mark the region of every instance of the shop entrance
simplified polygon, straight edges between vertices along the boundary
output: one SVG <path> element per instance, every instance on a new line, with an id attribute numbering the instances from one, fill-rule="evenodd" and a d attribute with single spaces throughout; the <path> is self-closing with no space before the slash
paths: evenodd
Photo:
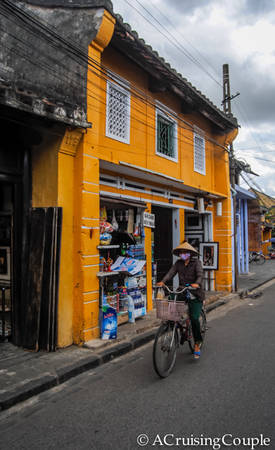
<path id="1" fill-rule="evenodd" d="M 155 216 L 154 243 L 154 261 L 157 265 L 157 281 L 160 281 L 165 275 L 171 267 L 173 263 L 172 250 L 173 246 L 172 225 L 172 209 L 163 207 L 152 206 L 152 212 Z"/>

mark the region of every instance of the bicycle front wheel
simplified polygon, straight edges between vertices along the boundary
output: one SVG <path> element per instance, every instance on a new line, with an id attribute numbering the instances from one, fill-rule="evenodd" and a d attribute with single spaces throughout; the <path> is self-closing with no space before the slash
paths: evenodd
<path id="1" fill-rule="evenodd" d="M 175 364 L 176 358 L 176 353 L 178 345 L 178 331 L 175 324 L 167 322 L 162 324 L 159 329 L 156 335 L 153 348 L 153 360 L 154 368 L 157 374 L 162 378 L 167 377 L 171 372 Z"/>
<path id="2" fill-rule="evenodd" d="M 259 255 L 258 257 L 257 255 L 256 262 L 258 265 L 261 265 L 265 263 L 265 257 L 263 255 Z"/>

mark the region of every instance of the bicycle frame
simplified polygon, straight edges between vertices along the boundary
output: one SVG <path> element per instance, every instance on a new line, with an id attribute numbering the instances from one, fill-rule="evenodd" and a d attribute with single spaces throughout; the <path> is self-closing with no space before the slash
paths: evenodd
<path id="1" fill-rule="evenodd" d="M 178 295 L 186 291 L 196 290 L 189 286 L 187 286 L 181 289 L 173 290 L 164 285 L 162 286 L 171 294 L 175 295 L 173 300 L 161 299 L 156 299 L 156 309 L 157 317 L 162 321 L 155 337 L 153 349 L 153 362 L 156 373 L 162 378 L 167 377 L 171 372 L 174 366 L 176 359 L 177 351 L 180 345 L 187 341 L 189 345 L 191 353 L 194 353 L 195 343 L 192 331 L 191 320 L 189 313 L 189 308 L 184 301 L 177 301 Z M 206 319 L 204 310 L 202 310 L 201 317 L 202 317 L 204 333 L 206 329 Z"/>
<path id="2" fill-rule="evenodd" d="M 189 317 L 184 319 L 175 321 L 169 320 L 170 323 L 173 324 L 173 330 L 172 339 L 170 343 L 170 349 L 172 348 L 174 343 L 175 337 L 177 326 L 180 330 L 181 335 L 182 337 L 183 331 L 184 325 L 186 325 L 186 334 L 188 331 L 188 329 L 190 325 L 190 319 Z M 175 295 L 175 298 L 170 302 L 172 303 L 176 303 L 177 301 L 177 296 L 187 291 L 196 290 L 190 286 L 186 286 L 183 288 L 179 290 L 178 288 L 175 290 L 171 290 L 168 286 L 164 285 L 163 287 L 171 294 Z M 190 338 L 185 338 L 186 341 L 190 340 Z M 163 323 L 167 322 L 166 320 L 162 320 Z"/>

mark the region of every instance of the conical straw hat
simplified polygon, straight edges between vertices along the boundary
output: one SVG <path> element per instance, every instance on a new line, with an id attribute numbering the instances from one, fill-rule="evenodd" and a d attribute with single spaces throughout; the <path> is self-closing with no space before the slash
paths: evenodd
<path id="1" fill-rule="evenodd" d="M 186 241 L 185 241 L 179 245 L 179 246 L 174 249 L 173 250 L 173 254 L 177 256 L 181 253 L 184 252 L 191 252 L 197 254 L 199 254 L 197 250 L 193 247 Z"/>

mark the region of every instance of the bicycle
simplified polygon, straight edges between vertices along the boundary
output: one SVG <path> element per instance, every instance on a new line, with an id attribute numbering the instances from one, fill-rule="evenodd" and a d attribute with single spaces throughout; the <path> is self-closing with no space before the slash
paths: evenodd
<path id="1" fill-rule="evenodd" d="M 177 349 L 187 341 L 191 352 L 193 355 L 195 343 L 192 332 L 191 321 L 189 316 L 188 299 L 192 299 L 192 292 L 193 288 L 188 285 L 181 289 L 171 290 L 165 284 L 164 287 L 175 298 L 161 299 L 155 299 L 157 317 L 163 320 L 156 334 L 153 349 L 153 363 L 156 373 L 162 378 L 167 377 L 171 372 L 175 364 Z M 206 314 L 203 306 L 200 319 L 201 334 L 204 342 L 207 325 Z M 185 300 L 181 301 L 177 301 L 178 294 L 185 293 Z"/>
<path id="2" fill-rule="evenodd" d="M 266 259 L 264 255 L 260 252 L 253 251 L 249 253 L 249 263 L 255 262 L 256 264 L 261 265 L 265 263 Z"/>

